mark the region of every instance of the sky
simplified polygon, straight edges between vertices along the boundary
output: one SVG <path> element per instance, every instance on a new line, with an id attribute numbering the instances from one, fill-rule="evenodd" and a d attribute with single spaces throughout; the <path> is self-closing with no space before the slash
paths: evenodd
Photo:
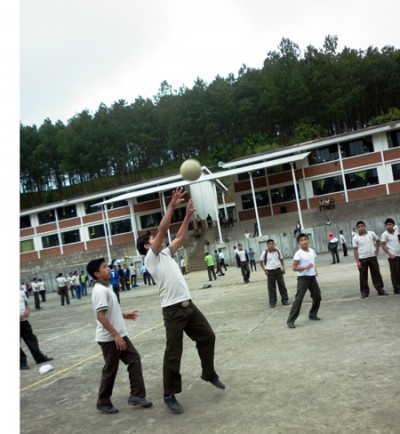
<path id="1" fill-rule="evenodd" d="M 396 0 L 338 0 L 334 2 L 323 0 L 201 0 L 20 0 L 20 82 L 19 86 L 20 102 L 19 121 L 25 125 L 41 125 L 46 118 L 64 122 L 86 109 L 93 114 L 102 102 L 109 106 L 122 98 L 130 104 L 138 97 L 151 98 L 157 93 L 164 79 L 176 90 L 183 86 L 192 88 L 197 76 L 209 84 L 218 75 L 225 77 L 232 72 L 236 77 L 241 65 L 259 69 L 270 51 L 276 50 L 283 36 L 297 43 L 303 52 L 309 44 L 320 49 L 327 34 L 337 35 L 339 52 L 345 46 L 356 49 L 389 45 L 400 48 L 398 18 L 400 14 L 400 2 Z"/>

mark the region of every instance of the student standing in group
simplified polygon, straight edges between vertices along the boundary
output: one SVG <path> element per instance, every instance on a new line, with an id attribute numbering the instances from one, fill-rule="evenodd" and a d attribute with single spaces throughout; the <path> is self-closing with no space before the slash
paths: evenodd
<path id="1" fill-rule="evenodd" d="M 63 275 L 63 273 L 59 273 L 56 279 L 58 287 L 58 294 L 60 295 L 61 299 L 61 306 L 64 306 L 66 300 L 67 305 L 70 305 L 70 302 L 68 294 L 68 284 L 67 280 Z"/>
<path id="2" fill-rule="evenodd" d="M 340 263 L 338 248 L 339 241 L 338 239 L 333 232 L 329 232 L 328 235 L 328 249 L 330 252 L 332 256 L 332 264 Z"/>
<path id="3" fill-rule="evenodd" d="M 300 248 L 295 254 L 293 260 L 293 271 L 298 271 L 297 284 L 297 290 L 287 322 L 288 328 L 296 328 L 294 323 L 300 313 L 302 302 L 307 290 L 309 290 L 312 300 L 312 305 L 308 315 L 310 320 L 317 321 L 321 319 L 317 316 L 321 301 L 321 292 L 316 277 L 318 275 L 316 265 L 316 254 L 314 250 L 309 247 L 309 240 L 308 235 L 302 233 L 296 238 Z"/>
<path id="4" fill-rule="evenodd" d="M 219 256 L 221 267 L 221 272 L 222 270 L 222 266 L 226 272 L 227 271 L 227 267 L 225 263 L 225 261 L 224 254 L 221 249 L 218 249 Z"/>
<path id="5" fill-rule="evenodd" d="M 238 248 L 236 252 L 236 260 L 240 267 L 243 278 L 245 284 L 249 283 L 250 275 L 249 261 L 249 257 L 247 251 L 243 248 L 242 244 L 238 244 Z"/>
<path id="6" fill-rule="evenodd" d="M 260 265 L 267 277 L 269 300 L 269 308 L 275 308 L 277 300 L 276 284 L 278 287 L 281 298 L 282 305 L 289 305 L 289 300 L 287 288 L 286 288 L 283 275 L 285 272 L 284 258 L 280 250 L 276 248 L 274 240 L 270 239 L 267 242 L 267 249 L 261 254 L 260 261 Z"/>
<path id="7" fill-rule="evenodd" d="M 390 269 L 391 281 L 393 286 L 394 294 L 400 294 L 400 235 L 393 219 L 391 218 L 386 218 L 385 225 L 386 229 L 383 233 L 381 237 L 382 248 L 388 256 L 388 261 Z"/>
<path id="8" fill-rule="evenodd" d="M 46 285 L 44 281 L 40 278 L 38 280 L 40 288 L 40 291 L 39 291 L 41 299 L 41 302 L 46 302 Z"/>
<path id="9" fill-rule="evenodd" d="M 249 248 L 248 254 L 250 265 L 250 270 L 252 271 L 257 271 L 256 267 L 255 254 L 254 250 L 251 248 Z M 253 269 L 254 267 L 254 270 Z"/>
<path id="10" fill-rule="evenodd" d="M 82 296 L 86 296 L 88 295 L 87 290 L 88 278 L 87 274 L 85 274 L 83 270 L 81 270 L 79 278 L 79 280 L 81 288 L 81 294 Z"/>
<path id="11" fill-rule="evenodd" d="M 119 281 L 120 277 L 116 267 L 113 263 L 108 267 L 112 270 L 110 272 L 110 276 L 109 280 L 113 290 L 115 293 L 119 304 L 120 302 L 120 290 Z"/>
<path id="12" fill-rule="evenodd" d="M 210 383 L 220 389 L 225 389 L 225 385 L 220 381 L 214 367 L 215 335 L 207 320 L 191 299 L 190 291 L 178 265 L 173 258 L 178 248 L 182 246 L 186 236 L 190 219 L 195 210 L 192 206 L 192 199 L 188 200 L 185 216 L 175 238 L 168 247 L 164 247 L 163 242 L 170 225 L 175 207 L 183 202 L 186 193 L 183 188 L 177 188 L 173 194 L 165 214 L 158 227 L 155 237 L 149 232 L 140 237 L 137 241 L 137 249 L 145 258 L 146 265 L 158 284 L 166 334 L 166 345 L 163 368 L 164 395 L 163 399 L 169 410 L 175 413 L 181 413 L 183 409 L 180 403 L 176 400 L 175 394 L 182 392 L 182 381 L 180 369 L 183 346 L 183 336 L 184 332 L 195 342 L 202 368 L 201 379 Z"/>
<path id="13" fill-rule="evenodd" d="M 34 298 L 35 308 L 36 309 L 38 310 L 41 309 L 40 302 L 40 295 L 39 297 L 40 291 L 40 284 L 37 278 L 35 276 L 31 285 Z"/>
<path id="14" fill-rule="evenodd" d="M 211 253 L 205 253 L 204 261 L 205 261 L 207 268 L 208 275 L 209 279 L 211 282 L 213 277 L 215 281 L 217 278 L 215 271 L 215 266 L 213 256 L 212 257 Z"/>
<path id="15" fill-rule="evenodd" d="M 134 288 L 138 287 L 137 282 L 137 275 L 136 268 L 133 263 L 131 263 L 129 268 L 131 279 L 131 284 L 132 288 Z"/>
<path id="16" fill-rule="evenodd" d="M 344 257 L 348 256 L 348 252 L 346 239 L 343 233 L 343 230 L 340 230 L 339 233 L 339 239 L 341 243 L 343 251 L 343 255 Z"/>
<path id="17" fill-rule="evenodd" d="M 138 316 L 138 310 L 122 313 L 116 293 L 110 286 L 110 270 L 104 258 L 89 261 L 87 268 L 87 272 L 95 281 L 92 293 L 92 303 L 97 324 L 96 331 L 96 340 L 101 348 L 105 363 L 102 373 L 96 408 L 103 413 L 110 414 L 120 411 L 112 405 L 111 398 L 120 360 L 126 365 L 129 376 L 130 388 L 130 394 L 127 404 L 144 407 L 151 407 L 153 402 L 146 400 L 146 391 L 142 371 L 140 355 L 130 340 L 124 319 L 136 320 Z"/>
<path id="18" fill-rule="evenodd" d="M 380 271 L 379 264 L 377 257 L 379 253 L 380 243 L 379 237 L 372 231 L 367 231 L 365 223 L 362 221 L 358 221 L 356 225 L 358 234 L 354 236 L 352 242 L 354 250 L 354 256 L 359 272 L 359 277 L 361 298 L 365 298 L 369 296 L 370 289 L 368 283 L 368 269 L 370 270 L 372 282 L 378 294 L 382 296 L 388 294 L 384 289 L 384 285 Z"/>

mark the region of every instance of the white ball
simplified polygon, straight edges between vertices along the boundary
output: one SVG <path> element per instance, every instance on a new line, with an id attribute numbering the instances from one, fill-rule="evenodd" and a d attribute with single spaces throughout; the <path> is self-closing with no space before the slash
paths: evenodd
<path id="1" fill-rule="evenodd" d="M 200 162 L 195 159 L 186 159 L 182 164 L 180 168 L 180 172 L 183 178 L 188 181 L 194 181 L 198 179 L 201 175 L 201 167 Z"/>

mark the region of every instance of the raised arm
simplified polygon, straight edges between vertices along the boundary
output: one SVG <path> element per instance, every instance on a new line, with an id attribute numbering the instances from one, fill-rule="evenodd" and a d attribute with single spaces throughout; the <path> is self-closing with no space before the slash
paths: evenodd
<path id="1" fill-rule="evenodd" d="M 181 246 L 182 246 L 185 239 L 187 233 L 190 220 L 191 217 L 196 210 L 197 209 L 193 208 L 193 204 L 192 199 L 189 199 L 186 209 L 186 213 L 183 221 L 177 233 L 177 235 L 175 239 L 171 242 L 171 248 L 174 254 Z"/>
<path id="2" fill-rule="evenodd" d="M 153 241 L 152 246 L 154 250 L 158 252 L 161 250 L 164 240 L 166 234 L 169 228 L 173 213 L 176 206 L 185 201 L 184 197 L 186 192 L 182 187 L 178 187 L 173 194 L 172 198 L 168 205 L 166 212 L 161 221 L 158 227 L 157 233 Z"/>

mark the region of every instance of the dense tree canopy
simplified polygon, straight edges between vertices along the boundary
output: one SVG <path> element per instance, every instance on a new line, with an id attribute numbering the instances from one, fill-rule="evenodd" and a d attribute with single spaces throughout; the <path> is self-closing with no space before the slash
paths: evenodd
<path id="1" fill-rule="evenodd" d="M 337 53 L 337 36 L 327 36 L 321 50 L 309 45 L 302 55 L 298 45 L 290 40 L 283 38 L 276 51 L 269 52 L 260 71 L 242 65 L 236 77 L 232 74 L 225 78 L 218 76 L 209 84 L 198 78 L 191 89 L 183 87 L 175 92 L 165 80 L 161 85 L 158 93 L 152 100 L 139 97 L 130 104 L 123 100 L 116 101 L 111 107 L 101 104 L 94 115 L 85 110 L 68 120 L 66 125 L 46 119 L 40 127 L 21 125 L 20 133 L 21 166 L 20 171 L 21 193 L 40 193 L 42 203 L 54 199 L 49 192 L 80 187 L 80 192 L 86 193 L 107 187 L 110 177 L 119 182 L 135 182 L 145 178 L 162 175 L 179 166 L 179 162 L 189 157 L 199 157 L 204 164 L 214 165 L 219 161 L 225 161 L 262 150 L 353 130 L 398 116 L 400 104 L 400 51 L 391 46 L 358 50 L 346 48 Z"/>

